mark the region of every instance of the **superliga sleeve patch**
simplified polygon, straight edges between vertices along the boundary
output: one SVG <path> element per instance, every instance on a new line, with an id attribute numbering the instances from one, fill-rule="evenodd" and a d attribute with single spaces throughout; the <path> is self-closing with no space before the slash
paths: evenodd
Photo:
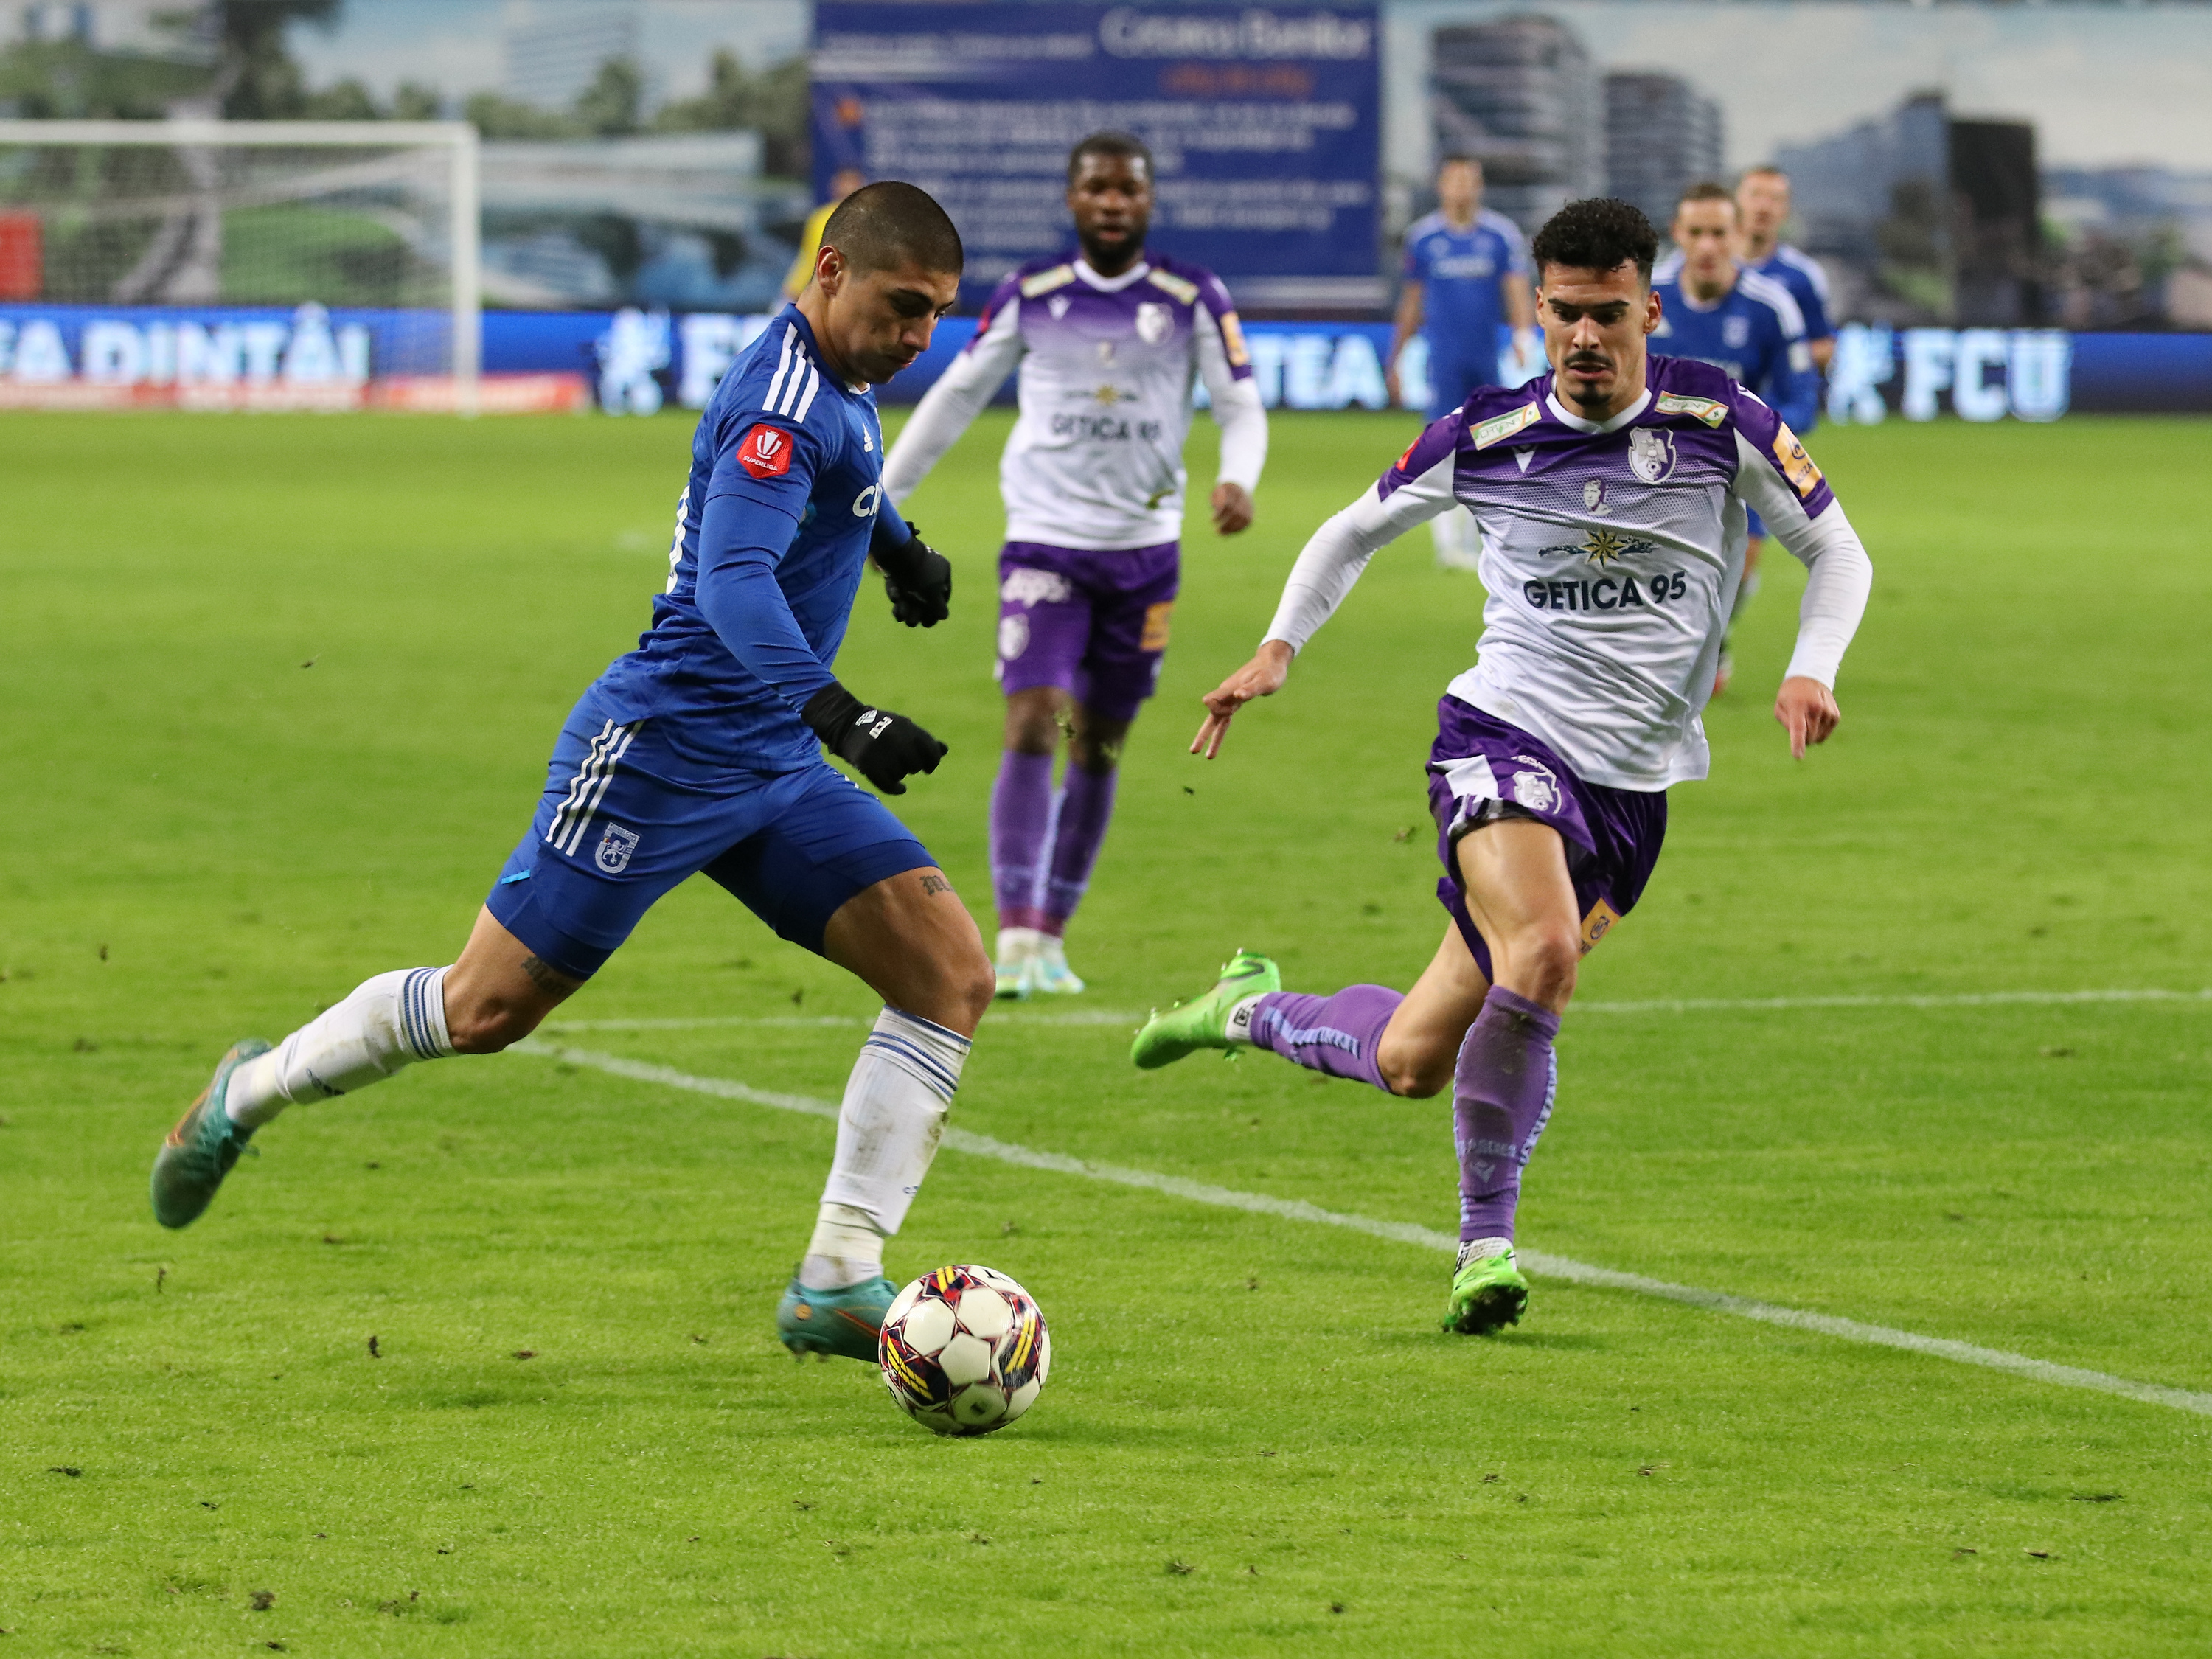
<path id="1" fill-rule="evenodd" d="M 758 481 L 785 476 L 791 465 L 794 444 L 790 434 L 781 428 L 763 422 L 754 425 L 740 441 L 736 459 L 747 473 Z"/>

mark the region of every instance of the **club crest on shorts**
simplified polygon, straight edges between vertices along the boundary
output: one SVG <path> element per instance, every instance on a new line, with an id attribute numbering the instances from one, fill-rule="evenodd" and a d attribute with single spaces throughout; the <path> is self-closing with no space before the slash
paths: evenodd
<path id="1" fill-rule="evenodd" d="M 606 827 L 595 851 L 594 862 L 599 870 L 609 874 L 619 874 L 626 868 L 640 839 L 639 833 L 611 822 Z"/>
<path id="2" fill-rule="evenodd" d="M 1646 484 L 1656 484 L 1671 474 L 1677 459 L 1672 433 L 1659 428 L 1639 427 L 1632 430 L 1629 448 L 1629 464 L 1636 477 Z"/>
<path id="3" fill-rule="evenodd" d="M 1139 303 L 1135 313 L 1135 327 L 1138 337 L 1146 345 L 1157 346 L 1167 340 L 1172 331 L 1174 320 L 1171 307 L 1163 303 L 1146 301 Z"/>
<path id="4" fill-rule="evenodd" d="M 1000 659 L 1009 661 L 1019 658 L 1025 650 L 1030 636 L 1030 619 L 1024 614 L 1014 613 L 1001 617 L 998 632 L 998 648 Z"/>
<path id="5" fill-rule="evenodd" d="M 1563 793 L 1551 769 L 1525 755 L 1516 755 L 1513 758 L 1526 769 L 1512 774 L 1510 787 L 1515 802 L 1530 811 L 1541 813 L 1559 811 L 1563 804 Z"/>

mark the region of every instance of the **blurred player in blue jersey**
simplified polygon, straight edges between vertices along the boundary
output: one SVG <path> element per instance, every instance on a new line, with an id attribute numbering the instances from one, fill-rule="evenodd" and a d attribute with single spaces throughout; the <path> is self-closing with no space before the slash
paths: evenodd
<path id="1" fill-rule="evenodd" d="M 1736 199 L 1742 234 L 1741 258 L 1747 268 L 1784 283 L 1797 303 L 1806 327 L 1807 343 L 1813 363 L 1825 374 L 1836 345 L 1828 279 L 1820 264 L 1803 251 L 1779 240 L 1791 214 L 1791 187 L 1788 174 L 1772 165 L 1751 167 L 1738 180 Z"/>
<path id="2" fill-rule="evenodd" d="M 897 1231 L 927 1170 L 994 980 L 975 924 L 927 852 L 879 801 L 825 763 L 823 745 L 889 794 L 936 767 L 945 748 L 915 721 L 847 691 L 831 672 L 867 558 L 884 570 L 896 617 L 928 627 L 948 614 L 951 569 L 882 499 L 882 433 L 872 386 L 913 362 L 956 299 L 963 257 L 957 233 L 939 204 L 914 185 L 884 182 L 854 191 L 829 220 L 810 283 L 723 380 L 696 430 L 688 482 L 678 505 L 669 580 L 641 640 L 585 691 L 560 733 L 533 820 L 497 878 L 457 963 L 378 975 L 281 1043 L 235 1044 L 156 1157 L 151 1186 L 156 1219 L 175 1228 L 198 1218 L 253 1133 L 289 1105 L 350 1094 L 419 1060 L 502 1050 L 523 1038 L 595 973 L 661 894 L 703 872 L 782 936 L 848 969 L 884 999 L 844 1093 L 834 1161 L 811 1245 L 777 1311 L 779 1336 L 791 1350 L 874 1360 L 881 1315 L 895 1293 L 881 1270 L 883 1239 Z"/>
<path id="3" fill-rule="evenodd" d="M 1678 202 L 1669 232 L 1680 258 L 1654 270 L 1652 289 L 1662 302 L 1662 319 L 1652 337 L 1664 354 L 1711 362 L 1768 404 L 1796 434 L 1810 430 L 1816 417 L 1819 381 L 1809 351 L 1802 314 L 1785 286 L 1742 264 L 1741 226 L 1735 197 L 1721 184 L 1703 181 L 1686 187 Z M 1731 627 L 1756 591 L 1765 527 L 1753 513 L 1743 578 L 1730 616 Z M 1714 689 L 1717 696 L 1726 689 L 1733 663 L 1724 640 Z"/>
<path id="4" fill-rule="evenodd" d="M 1430 395 L 1426 415 L 1432 421 L 1457 410 L 1476 386 L 1501 385 L 1498 345 L 1500 326 L 1510 324 L 1516 355 L 1525 359 L 1533 350 L 1534 313 L 1527 242 L 1511 219 L 1481 207 L 1484 177 L 1479 162 L 1462 154 L 1445 156 L 1437 174 L 1437 210 L 1411 223 L 1406 233 L 1403 283 L 1385 375 L 1393 403 L 1401 400 L 1399 359 L 1417 331 L 1427 339 Z M 1431 521 L 1438 565 L 1446 568 L 1474 569 L 1479 552 L 1472 515 L 1455 510 Z"/>

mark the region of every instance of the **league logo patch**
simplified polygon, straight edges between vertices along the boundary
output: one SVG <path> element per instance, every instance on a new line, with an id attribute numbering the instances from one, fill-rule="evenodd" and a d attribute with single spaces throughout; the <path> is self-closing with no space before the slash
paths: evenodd
<path id="1" fill-rule="evenodd" d="M 1822 482 L 1823 475 L 1796 435 L 1786 423 L 1778 423 L 1771 450 L 1784 477 L 1802 498 L 1808 498 Z"/>
<path id="2" fill-rule="evenodd" d="M 1584 483 L 1583 493 L 1583 509 L 1595 514 L 1604 514 L 1611 510 L 1606 501 L 1606 484 L 1602 479 L 1590 479 Z"/>
<path id="3" fill-rule="evenodd" d="M 1146 301 L 1138 304 L 1135 314 L 1135 328 L 1139 338 L 1146 345 L 1156 346 L 1168 339 L 1173 330 L 1174 319 L 1171 308 L 1165 304 Z"/>
<path id="4" fill-rule="evenodd" d="M 1656 484 L 1671 474 L 1677 459 L 1672 434 L 1659 428 L 1639 427 L 1632 431 L 1629 447 L 1629 459 L 1632 472 L 1645 484 Z"/>
<path id="5" fill-rule="evenodd" d="M 741 466 L 757 481 L 786 475 L 790 468 L 793 445 L 790 435 L 780 428 L 760 422 L 748 431 L 739 444 L 737 458 Z"/>
<path id="6" fill-rule="evenodd" d="M 1140 651 L 1149 653 L 1164 652 L 1169 645 L 1173 599 L 1153 604 L 1146 608 L 1139 644 Z"/>
<path id="7" fill-rule="evenodd" d="M 1615 910 L 1605 898 L 1599 898 L 1583 920 L 1579 951 L 1581 954 L 1587 955 L 1621 918 L 1620 913 Z"/>
<path id="8" fill-rule="evenodd" d="M 998 631 L 998 653 L 1001 661 L 1010 661 L 1019 658 L 1024 652 L 1030 637 L 1030 624 L 1027 616 L 1018 613 L 1001 617 Z"/>
<path id="9" fill-rule="evenodd" d="M 1555 775 L 1547 767 L 1527 756 L 1516 755 L 1513 758 L 1528 769 L 1514 772 L 1510 785 L 1515 802 L 1532 811 L 1540 813 L 1559 811 L 1564 797 Z"/>
<path id="10" fill-rule="evenodd" d="M 1217 319 L 1228 359 L 1233 369 L 1249 368 L 1251 361 L 1238 315 L 1233 311 L 1224 311 Z"/>
<path id="11" fill-rule="evenodd" d="M 640 839 L 638 833 L 623 826 L 609 823 L 594 853 L 594 861 L 599 869 L 608 874 L 619 874 L 626 868 Z"/>

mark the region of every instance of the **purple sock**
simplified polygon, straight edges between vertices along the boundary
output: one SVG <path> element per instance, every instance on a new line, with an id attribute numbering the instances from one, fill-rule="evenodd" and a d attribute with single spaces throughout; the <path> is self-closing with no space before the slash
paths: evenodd
<path id="1" fill-rule="evenodd" d="M 1553 1042 L 1560 1026 L 1559 1016 L 1503 988 L 1492 988 L 1461 1048 L 1456 1065 L 1454 1097 L 1455 1145 L 1461 1169 L 1462 1241 L 1512 1237 L 1522 1173 L 1550 1115 L 1556 1091 L 1557 1069 Z"/>
<path id="2" fill-rule="evenodd" d="M 1056 806 L 1053 849 L 1042 903 L 1046 932 L 1061 933 L 1084 896 L 1092 867 L 1103 844 L 1115 802 L 1118 769 L 1097 775 L 1072 763 L 1066 769 L 1063 786 Z"/>
<path id="3" fill-rule="evenodd" d="M 1374 985 L 1354 985 L 1328 997 L 1275 992 L 1263 995 L 1250 1012 L 1249 1032 L 1252 1042 L 1301 1066 L 1334 1076 L 1362 1081 L 1389 1092 L 1378 1070 L 1377 1052 L 1382 1032 L 1403 997 L 1394 990 Z"/>
<path id="4" fill-rule="evenodd" d="M 1053 814 L 1053 755 L 1006 750 L 993 792 L 990 822 L 990 854 L 995 902 L 1000 927 L 1040 926 L 1036 897 Z"/>

